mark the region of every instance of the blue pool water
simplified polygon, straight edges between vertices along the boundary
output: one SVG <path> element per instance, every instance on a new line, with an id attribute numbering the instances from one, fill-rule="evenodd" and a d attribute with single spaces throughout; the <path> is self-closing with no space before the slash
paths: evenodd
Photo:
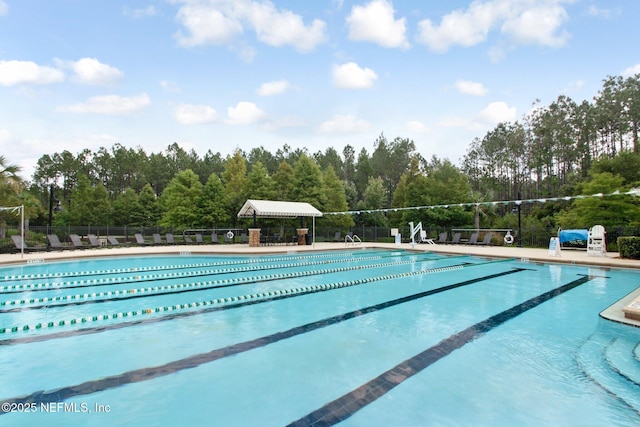
<path id="1" fill-rule="evenodd" d="M 0 425 L 85 426 L 139 425 L 246 426 L 322 425 L 365 426 L 627 426 L 640 424 L 640 329 L 601 319 L 598 313 L 640 286 L 640 272 L 579 266 L 528 263 L 404 251 L 356 250 L 240 257 L 192 255 L 101 259 L 0 267 L 0 397 Z"/>

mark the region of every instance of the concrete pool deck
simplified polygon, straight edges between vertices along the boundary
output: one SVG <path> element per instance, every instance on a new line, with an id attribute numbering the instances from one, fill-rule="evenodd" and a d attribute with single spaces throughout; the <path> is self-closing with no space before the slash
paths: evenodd
<path id="1" fill-rule="evenodd" d="M 363 243 L 348 246 L 343 243 L 320 242 L 307 246 L 276 245 L 270 246 L 251 247 L 247 244 L 197 245 L 177 245 L 139 246 L 133 245 L 121 247 L 98 248 L 57 251 L 8 254 L 0 254 L 0 266 L 26 264 L 69 259 L 82 259 L 94 257 L 152 255 L 175 255 L 183 253 L 192 254 L 219 254 L 242 255 L 298 252 L 327 250 L 364 249 L 378 248 L 436 252 L 446 254 L 470 255 L 488 258 L 512 258 L 529 262 L 562 263 L 567 264 L 596 266 L 606 268 L 616 268 L 640 270 L 640 260 L 621 259 L 618 253 L 608 253 L 604 256 L 588 256 L 586 250 L 562 250 L 559 256 L 551 255 L 549 249 L 520 248 L 513 246 L 493 246 L 414 244 L 405 243 L 398 245 L 390 243 Z M 625 317 L 623 309 L 636 304 L 640 315 L 640 281 L 637 289 L 603 311 L 600 316 L 610 320 L 640 327 L 640 321 Z"/>

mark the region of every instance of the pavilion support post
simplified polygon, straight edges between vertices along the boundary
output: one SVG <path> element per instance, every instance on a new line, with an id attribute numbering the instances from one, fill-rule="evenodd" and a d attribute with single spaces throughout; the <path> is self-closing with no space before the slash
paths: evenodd
<path id="1" fill-rule="evenodd" d="M 259 247 L 260 245 L 260 241 L 261 229 L 259 228 L 250 228 L 249 231 L 249 246 L 252 247 Z"/>

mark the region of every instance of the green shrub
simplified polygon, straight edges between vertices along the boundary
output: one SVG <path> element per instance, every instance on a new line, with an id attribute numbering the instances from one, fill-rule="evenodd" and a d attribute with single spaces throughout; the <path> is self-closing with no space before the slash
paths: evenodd
<path id="1" fill-rule="evenodd" d="M 640 237 L 632 237 L 627 236 L 623 237 L 618 237 L 617 241 L 619 253 L 621 258 L 640 259 Z"/>

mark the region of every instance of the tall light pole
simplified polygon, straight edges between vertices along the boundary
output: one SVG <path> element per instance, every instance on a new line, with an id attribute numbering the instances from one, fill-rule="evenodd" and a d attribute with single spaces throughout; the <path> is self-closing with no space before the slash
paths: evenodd
<path id="1" fill-rule="evenodd" d="M 516 202 L 517 206 L 518 214 L 518 243 L 517 247 L 522 248 L 522 238 L 521 217 L 521 203 L 522 205 L 521 197 L 521 193 L 522 192 L 518 191 L 518 201 Z"/>
<path id="2" fill-rule="evenodd" d="M 52 220 L 54 209 L 57 213 L 62 210 L 59 200 L 55 199 L 54 194 L 54 184 L 51 184 L 49 194 L 49 210 L 48 225 L 47 234 L 51 233 L 52 225 Z M 49 243 L 47 238 L 47 251 L 49 248 Z M 54 203 L 56 203 L 55 209 L 54 207 Z"/>

